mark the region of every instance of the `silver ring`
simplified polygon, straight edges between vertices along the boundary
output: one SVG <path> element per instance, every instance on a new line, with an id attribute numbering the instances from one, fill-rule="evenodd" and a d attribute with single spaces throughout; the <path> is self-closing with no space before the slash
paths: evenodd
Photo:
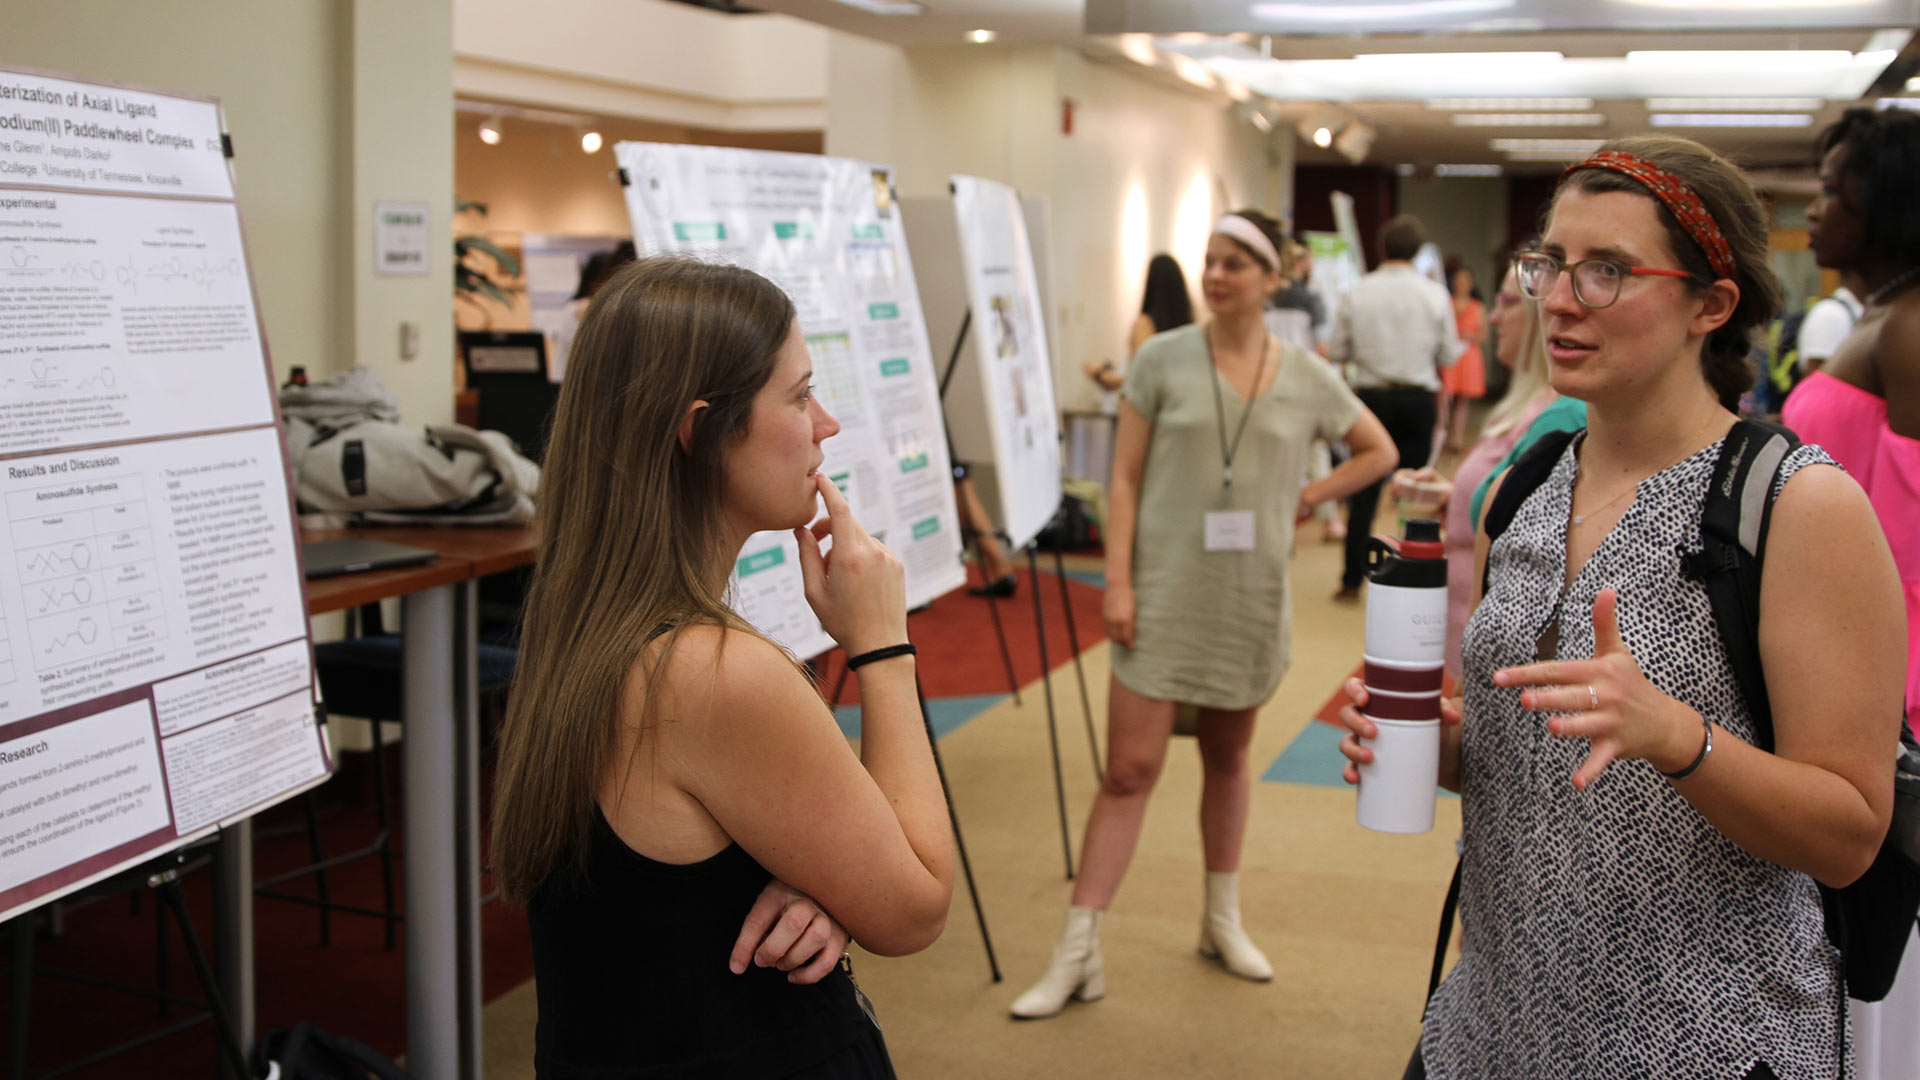
<path id="1" fill-rule="evenodd" d="M 1589 684 L 1586 686 L 1590 699 L 1590 710 L 1597 711 L 1599 707 L 1598 695 L 1593 685 Z"/>

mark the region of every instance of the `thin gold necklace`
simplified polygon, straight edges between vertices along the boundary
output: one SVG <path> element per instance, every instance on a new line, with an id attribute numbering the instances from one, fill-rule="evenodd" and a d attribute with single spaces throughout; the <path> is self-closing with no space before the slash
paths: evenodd
<path id="1" fill-rule="evenodd" d="M 1589 509 L 1586 513 L 1572 515 L 1573 525 L 1578 526 L 1584 524 L 1585 520 L 1596 515 L 1612 506 L 1626 496 L 1637 492 L 1638 485 L 1647 478 L 1662 472 L 1698 452 L 1699 447 L 1685 451 L 1678 457 L 1636 481 L 1598 507 Z M 1693 438 L 1687 440 L 1689 445 L 1713 426 L 1717 417 L 1710 417 L 1709 421 L 1698 430 Z"/>

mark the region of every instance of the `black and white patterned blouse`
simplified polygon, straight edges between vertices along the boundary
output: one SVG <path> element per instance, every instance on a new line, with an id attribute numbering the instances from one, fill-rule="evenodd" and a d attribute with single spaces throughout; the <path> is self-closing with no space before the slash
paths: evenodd
<path id="1" fill-rule="evenodd" d="M 1718 636 L 1704 588 L 1681 571 L 1681 554 L 1698 548 L 1700 512 L 1719 443 L 1640 482 L 1635 499 L 1559 600 L 1565 575 L 1565 534 L 1581 436 L 1490 549 L 1490 590 L 1464 632 L 1466 698 L 1462 750 L 1464 842 L 1462 959 L 1428 1007 L 1421 1044 L 1428 1074 L 1436 1079 L 1637 1078 L 1735 1080 L 1763 1061 L 1783 1080 L 1831 1079 L 1848 1051 L 1838 957 L 1827 938 L 1814 879 L 1746 853 L 1715 828 L 1644 760 L 1616 761 L 1582 794 L 1569 782 L 1589 744 L 1547 734 L 1547 715 L 1522 709 L 1519 689 L 1493 687 L 1494 670 L 1534 662 L 1543 631 L 1557 619 L 1560 658 L 1593 655 L 1592 604 L 1602 587 L 1616 588 L 1622 637 L 1651 683 L 1752 743 L 1755 729 Z M 1807 445 L 1785 460 L 1781 480 L 1808 464 L 1833 464 L 1826 452 Z"/>

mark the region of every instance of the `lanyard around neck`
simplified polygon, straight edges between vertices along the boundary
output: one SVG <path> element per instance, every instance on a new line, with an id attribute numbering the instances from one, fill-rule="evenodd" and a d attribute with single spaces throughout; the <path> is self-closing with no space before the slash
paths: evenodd
<path id="1" fill-rule="evenodd" d="M 1223 488 L 1230 491 L 1233 478 L 1233 463 L 1253 408 L 1258 396 L 1267 358 L 1268 344 L 1264 336 L 1255 379 L 1252 385 L 1252 394 L 1247 401 L 1241 419 L 1230 444 L 1227 438 L 1223 397 L 1219 386 L 1223 376 L 1219 373 L 1214 361 L 1210 327 L 1203 334 L 1214 394 L 1219 439 L 1223 461 Z"/>

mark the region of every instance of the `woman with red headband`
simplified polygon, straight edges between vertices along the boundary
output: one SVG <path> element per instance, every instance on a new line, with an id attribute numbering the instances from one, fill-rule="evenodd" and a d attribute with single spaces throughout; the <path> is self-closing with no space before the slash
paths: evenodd
<path id="1" fill-rule="evenodd" d="M 1892 813 L 1891 758 L 1899 722 L 1903 655 L 1898 580 L 1865 494 L 1816 446 L 1796 448 L 1781 463 L 1765 547 L 1758 638 L 1774 736 L 1769 752 L 1722 645 L 1704 586 L 1682 569 L 1685 552 L 1699 549 L 1701 507 L 1738 395 L 1751 379 L 1743 364 L 1753 333 L 1778 306 L 1779 291 L 1766 259 L 1766 217 L 1750 183 L 1724 159 L 1685 139 L 1650 135 L 1616 140 L 1562 176 L 1539 249 L 1515 260 L 1523 291 L 1542 303 L 1554 389 L 1588 403 L 1589 421 L 1496 539 L 1476 545 L 1486 591 L 1464 633 L 1464 710 L 1447 709 L 1440 781 L 1463 796 L 1462 959 L 1431 1000 L 1408 1076 L 1547 1079 L 1599 1077 L 1836 1077 L 1849 1057 L 1843 975 L 1826 935 L 1817 883 L 1847 885 L 1871 864 Z M 1342 710 L 1348 781 L 1371 755 L 1372 724 L 1351 707 Z M 1348 696 L 1364 707 L 1365 690 L 1351 681 Z"/>

